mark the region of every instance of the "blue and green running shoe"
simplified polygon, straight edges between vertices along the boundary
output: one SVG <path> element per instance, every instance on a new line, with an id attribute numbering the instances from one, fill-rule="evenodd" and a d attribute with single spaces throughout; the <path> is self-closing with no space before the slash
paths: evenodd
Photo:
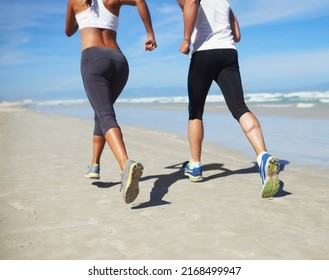
<path id="1" fill-rule="evenodd" d="M 278 176 L 280 169 L 280 162 L 278 158 L 274 157 L 267 153 L 263 155 L 261 163 L 259 168 L 260 170 L 260 174 L 262 182 L 262 186 L 261 195 L 262 198 L 270 198 L 274 196 L 278 191 L 280 186 L 280 181 Z"/>
<path id="2" fill-rule="evenodd" d="M 198 167 L 191 168 L 190 165 L 191 162 L 190 162 L 186 164 L 184 168 L 184 175 L 188 176 L 190 180 L 190 181 L 195 182 L 199 182 L 203 180 L 204 179 L 202 175 L 202 166 Z"/>

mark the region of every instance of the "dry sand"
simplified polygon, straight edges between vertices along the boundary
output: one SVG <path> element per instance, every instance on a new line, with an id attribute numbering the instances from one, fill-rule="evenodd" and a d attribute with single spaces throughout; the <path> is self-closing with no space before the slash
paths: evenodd
<path id="1" fill-rule="evenodd" d="M 260 178 L 253 158 L 241 153 L 204 142 L 203 162 L 206 180 L 201 183 L 192 183 L 181 174 L 180 165 L 189 158 L 187 139 L 166 133 L 129 127 L 122 127 L 128 152 L 131 158 L 141 161 L 145 168 L 138 198 L 131 204 L 124 204 L 120 190 L 120 172 L 117 164 L 108 148 L 103 152 L 101 180 L 88 180 L 83 177 L 91 156 L 91 144 L 92 122 L 72 118 L 50 115 L 25 109 L 8 109 L 0 111 L 0 259 L 21 260 L 113 259 L 117 260 L 202 259 L 254 260 L 267 259 L 289 260 L 293 259 L 302 260 L 329 259 L 329 210 L 328 173 L 306 167 L 296 166 L 283 162 L 280 175 L 281 187 L 277 196 L 271 200 L 260 199 Z"/>

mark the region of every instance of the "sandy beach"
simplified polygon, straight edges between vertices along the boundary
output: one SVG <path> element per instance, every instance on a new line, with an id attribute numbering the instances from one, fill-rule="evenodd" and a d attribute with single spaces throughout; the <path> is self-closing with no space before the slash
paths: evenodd
<path id="1" fill-rule="evenodd" d="M 270 200 L 260 199 L 260 180 L 254 157 L 205 142 L 203 148 L 204 182 L 192 183 L 184 177 L 180 168 L 183 162 L 190 158 L 186 138 L 168 133 L 122 126 L 125 141 L 130 158 L 141 161 L 145 168 L 140 187 L 140 194 L 132 204 L 124 204 L 120 190 L 120 171 L 112 154 L 107 147 L 103 154 L 100 180 L 88 180 L 83 177 L 90 160 L 92 121 L 47 114 L 22 108 L 2 108 L 0 112 L 0 183 L 0 260 L 156 260 L 203 259 L 214 260 L 327 260 L 329 256 L 329 211 L 328 172 L 301 166 L 295 166 L 283 161 L 280 175 L 281 187 L 276 197 Z"/>

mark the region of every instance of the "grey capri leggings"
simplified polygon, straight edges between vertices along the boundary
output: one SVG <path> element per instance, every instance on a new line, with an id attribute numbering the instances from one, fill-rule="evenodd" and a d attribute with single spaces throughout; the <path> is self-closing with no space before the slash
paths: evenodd
<path id="1" fill-rule="evenodd" d="M 107 131 L 112 128 L 119 127 L 116 118 L 115 111 L 113 106 L 127 82 L 129 74 L 129 67 L 126 58 L 120 50 L 110 48 L 93 47 L 82 50 L 81 61 L 81 73 L 86 93 L 90 103 L 95 113 L 95 117 L 94 130 L 93 135 L 104 136 Z"/>
<path id="2" fill-rule="evenodd" d="M 215 49 L 211 50 L 204 50 L 193 53 L 190 64 L 188 78 L 189 111 L 189 120 L 198 119 L 202 120 L 206 98 L 212 82 L 215 81 L 220 87 L 227 105 L 234 118 L 239 121 L 240 117 L 245 113 L 250 111 L 246 105 L 244 99 L 238 61 L 238 55 L 236 49 Z"/>

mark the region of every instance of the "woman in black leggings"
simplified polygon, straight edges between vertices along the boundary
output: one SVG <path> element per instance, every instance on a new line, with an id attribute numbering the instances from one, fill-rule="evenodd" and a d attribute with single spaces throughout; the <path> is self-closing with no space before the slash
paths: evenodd
<path id="1" fill-rule="evenodd" d="M 227 0 L 177 0 L 183 12 L 184 18 L 184 38 L 180 46 L 180 51 L 185 54 L 189 54 L 191 43 L 193 47 L 188 76 L 189 116 L 188 133 L 191 155 L 191 159 L 185 167 L 184 171 L 191 181 L 202 181 L 201 151 L 204 134 L 203 121 L 202 120 L 206 98 L 212 82 L 215 81 L 221 89 L 227 105 L 234 118 L 238 121 L 247 138 L 251 144 L 256 154 L 262 182 L 261 196 L 265 198 L 274 196 L 278 190 L 280 185 L 278 174 L 280 165 L 278 159 L 267 153 L 260 125 L 256 117 L 245 104 L 238 62 L 238 55 L 235 43 L 240 41 L 240 31 L 238 22 Z"/>

